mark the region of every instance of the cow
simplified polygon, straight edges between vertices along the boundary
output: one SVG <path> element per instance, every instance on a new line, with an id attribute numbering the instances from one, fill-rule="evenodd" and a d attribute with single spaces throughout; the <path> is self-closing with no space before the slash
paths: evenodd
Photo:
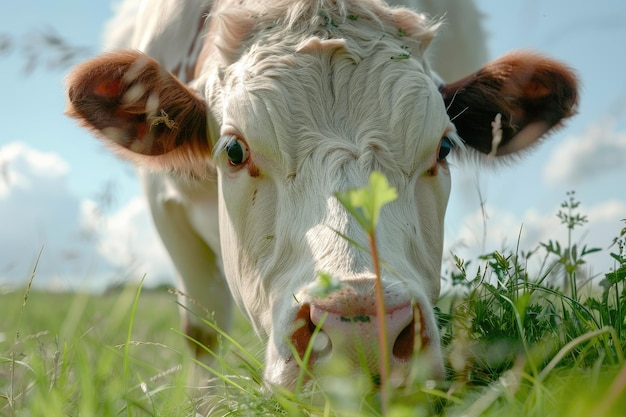
<path id="1" fill-rule="evenodd" d="M 378 371 L 376 299 L 374 295 L 375 275 L 365 233 L 338 200 L 335 194 L 365 185 L 373 171 L 382 173 L 397 192 L 397 199 L 382 209 L 376 231 L 379 255 L 384 261 L 381 275 L 391 372 L 399 385 L 407 376 L 407 364 L 418 354 L 429 378 L 445 377 L 434 306 L 440 291 L 444 216 L 450 192 L 449 154 L 474 160 L 477 166 L 510 159 L 534 146 L 576 112 L 578 89 L 575 73 L 562 63 L 530 52 L 512 52 L 456 80 L 446 82 L 432 69 L 427 48 L 436 35 L 441 22 L 415 10 L 374 0 L 235 0 L 211 1 L 149 0 L 134 9 L 138 19 L 123 32 L 129 48 L 110 51 L 77 66 L 68 77 L 68 113 L 89 129 L 115 153 L 139 167 L 154 223 L 180 277 L 183 329 L 190 338 L 214 350 L 217 333 L 199 320 L 208 314 L 221 328 L 229 328 L 233 299 L 260 336 L 267 339 L 264 378 L 267 384 L 292 388 L 313 334 L 319 331 L 322 343 L 314 343 L 309 365 L 314 369 L 336 357 L 343 357 L 376 376 Z M 320 274 L 336 280 L 338 288 L 325 296 L 318 293 Z M 456 57 L 436 55 L 440 63 L 455 62 Z M 203 361 L 206 350 L 194 344 L 195 354 Z"/>

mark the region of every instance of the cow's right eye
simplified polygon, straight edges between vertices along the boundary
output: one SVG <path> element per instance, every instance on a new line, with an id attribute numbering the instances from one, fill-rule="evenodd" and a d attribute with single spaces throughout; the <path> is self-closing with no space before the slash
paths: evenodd
<path id="1" fill-rule="evenodd" d="M 231 142 L 226 145 L 225 150 L 227 156 L 230 164 L 234 166 L 238 166 L 243 164 L 248 160 L 249 154 L 246 144 L 242 140 L 237 138 L 233 138 Z"/>

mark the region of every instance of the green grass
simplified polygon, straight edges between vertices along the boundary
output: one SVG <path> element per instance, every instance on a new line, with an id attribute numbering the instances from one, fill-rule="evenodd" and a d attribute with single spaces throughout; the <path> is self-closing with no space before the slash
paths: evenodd
<path id="1" fill-rule="evenodd" d="M 83 294 L 61 294 L 33 291 L 29 292 L 25 301 L 24 292 L 13 292 L 0 296 L 0 330 L 3 340 L 0 344 L 0 415 L 70 416 L 161 415 L 189 415 L 191 407 L 185 388 L 190 361 L 183 339 L 169 328 L 179 328 L 178 315 L 174 297 L 162 292 L 144 292 L 133 313 L 135 288 L 124 291 L 98 296 Z M 135 325 L 132 330 L 131 343 L 127 344 L 130 317 L 134 317 Z"/>
<path id="2" fill-rule="evenodd" d="M 579 227 L 587 222 L 571 193 L 558 214 L 570 233 L 567 242 L 538 243 L 536 249 L 524 254 L 516 248 L 494 251 L 474 260 L 457 260 L 456 268 L 446 277 L 453 289 L 443 296 L 437 308 L 449 379 L 435 383 L 415 377 L 415 383 L 389 393 L 384 400 L 366 378 L 331 375 L 315 378 L 295 393 L 262 390 L 262 342 L 257 341 L 248 324 L 240 319 L 230 334 L 223 336 L 214 376 L 203 370 L 196 374 L 212 379 L 209 385 L 196 385 L 190 373 L 195 366 L 179 329 L 176 297 L 164 291 L 145 291 L 133 286 L 103 295 L 59 294 L 25 290 L 0 295 L 0 416 L 193 416 L 195 412 L 221 416 L 278 415 L 301 416 L 380 416 L 382 402 L 386 402 L 386 416 L 623 416 L 626 409 L 626 230 L 617 231 L 614 245 L 602 254 L 615 260 L 615 269 L 582 285 L 576 275 L 594 249 L 572 244 Z M 538 272 L 529 273 L 525 265 L 537 258 L 544 267 Z M 417 376 L 420 366 L 418 357 L 410 366 Z"/>

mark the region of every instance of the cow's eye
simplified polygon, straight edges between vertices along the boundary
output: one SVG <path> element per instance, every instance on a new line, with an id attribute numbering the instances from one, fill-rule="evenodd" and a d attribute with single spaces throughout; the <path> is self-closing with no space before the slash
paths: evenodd
<path id="1" fill-rule="evenodd" d="M 451 140 L 446 136 L 442 138 L 439 148 L 438 153 L 438 161 L 442 161 L 446 159 L 446 158 L 449 154 L 453 146 L 453 144 Z"/>
<path id="2" fill-rule="evenodd" d="M 237 138 L 233 138 L 225 147 L 226 154 L 229 160 L 230 164 L 234 166 L 238 166 L 243 164 L 247 161 L 249 154 L 246 144 L 241 140 Z"/>

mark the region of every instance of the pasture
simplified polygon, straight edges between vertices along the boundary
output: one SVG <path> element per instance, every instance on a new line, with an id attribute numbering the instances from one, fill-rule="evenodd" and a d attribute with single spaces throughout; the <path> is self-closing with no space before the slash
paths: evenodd
<path id="1" fill-rule="evenodd" d="M 586 282 L 576 278 L 578 269 L 596 249 L 573 243 L 586 218 L 579 210 L 574 195 L 570 194 L 558 214 L 571 236 L 567 242 L 539 242 L 536 250 L 525 254 L 512 249 L 494 251 L 476 260 L 460 260 L 444 279 L 449 284 L 437 308 L 448 377 L 446 381 L 420 381 L 418 360 L 412 364 L 416 382 L 392 392 L 386 406 L 386 416 L 622 416 L 626 407 L 626 288 L 626 229 L 616 232 L 615 244 L 603 253 L 615 259 L 615 269 Z M 200 415 L 381 416 L 381 395 L 366 378 L 330 374 L 298 387 L 295 393 L 280 390 L 270 393 L 261 388 L 263 346 L 243 319 L 237 320 L 233 330 L 221 336 L 219 357 L 212 375 L 202 370 L 195 379 L 189 374 L 194 365 L 183 334 L 179 331 L 176 297 L 164 290 L 148 290 L 131 285 L 99 295 L 73 293 L 57 294 L 26 289 L 0 294 L 0 416 L 177 416 Z M 545 267 L 531 275 L 525 265 L 539 257 Z M 558 285 L 566 279 L 570 288 L 564 292 Z"/>

